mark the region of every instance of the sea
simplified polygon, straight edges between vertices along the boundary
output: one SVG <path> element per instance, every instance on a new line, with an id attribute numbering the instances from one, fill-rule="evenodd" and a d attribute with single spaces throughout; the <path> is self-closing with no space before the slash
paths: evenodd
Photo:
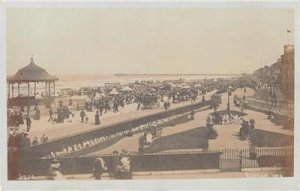
<path id="1" fill-rule="evenodd" d="M 182 79 L 186 81 L 191 81 L 208 79 L 227 78 L 236 77 L 236 74 L 220 75 L 209 74 L 205 75 L 206 74 L 196 75 L 184 75 L 180 74 L 176 75 L 175 74 L 169 75 L 157 75 L 153 74 L 149 75 L 145 74 L 131 75 L 115 75 L 58 75 L 59 80 L 55 82 L 55 91 L 58 92 L 63 89 L 70 88 L 76 90 L 86 87 L 103 87 L 107 83 L 119 83 L 122 85 L 126 85 L 130 83 L 133 83 L 137 81 L 141 82 L 142 81 L 156 81 L 177 80 Z M 46 87 L 45 83 L 41 82 L 36 84 L 36 93 L 40 94 L 46 91 Z M 27 84 L 23 83 L 25 84 L 20 84 L 20 96 L 27 96 L 27 92 L 28 88 Z M 32 82 L 30 85 L 30 95 L 34 95 L 34 86 Z M 14 96 L 17 96 L 17 86 L 15 83 L 14 88 Z M 51 91 L 53 91 L 53 84 L 51 84 Z M 10 90 L 11 92 L 11 87 Z"/>

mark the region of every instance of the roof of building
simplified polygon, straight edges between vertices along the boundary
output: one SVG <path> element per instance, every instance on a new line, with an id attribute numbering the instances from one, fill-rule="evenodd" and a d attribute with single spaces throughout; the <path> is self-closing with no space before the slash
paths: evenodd
<path id="1" fill-rule="evenodd" d="M 34 63 L 33 57 L 32 56 L 30 64 L 22 68 L 14 75 L 8 78 L 7 80 L 12 83 L 17 82 L 36 82 L 41 81 L 39 82 L 46 81 L 53 81 L 58 80 L 58 78 L 54 76 L 52 76 L 44 69 Z"/>

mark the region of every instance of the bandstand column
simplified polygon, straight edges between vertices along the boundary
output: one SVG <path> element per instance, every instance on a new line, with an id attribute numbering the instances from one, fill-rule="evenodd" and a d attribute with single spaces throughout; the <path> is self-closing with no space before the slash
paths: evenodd
<path id="1" fill-rule="evenodd" d="M 12 99 L 14 96 L 14 83 L 12 83 L 12 89 L 11 87 L 12 91 Z"/>
<path id="2" fill-rule="evenodd" d="M 45 82 L 46 86 L 46 93 L 45 93 L 47 97 L 47 82 Z"/>
<path id="3" fill-rule="evenodd" d="M 51 84 L 52 83 L 48 82 L 48 91 L 50 97 L 51 95 Z"/>
<path id="4" fill-rule="evenodd" d="M 34 96 L 36 96 L 36 82 L 34 82 Z"/>
<path id="5" fill-rule="evenodd" d="M 56 96 L 55 85 L 55 81 L 53 81 L 53 85 L 54 93 L 54 98 Z"/>
<path id="6" fill-rule="evenodd" d="M 27 114 L 29 117 L 30 103 L 30 82 L 26 83 L 28 84 L 28 97 L 27 110 Z"/>
<path id="7" fill-rule="evenodd" d="M 20 83 L 18 81 L 18 97 L 20 94 Z"/>

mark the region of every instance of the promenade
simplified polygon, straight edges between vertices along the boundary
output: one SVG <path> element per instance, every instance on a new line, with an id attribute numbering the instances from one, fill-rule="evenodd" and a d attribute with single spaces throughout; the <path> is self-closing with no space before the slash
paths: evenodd
<path id="1" fill-rule="evenodd" d="M 94 125 L 94 116 L 95 112 L 86 112 L 90 120 L 86 123 L 80 123 L 79 111 L 74 111 L 75 115 L 71 122 L 66 121 L 65 123 L 59 124 L 55 124 L 48 122 L 48 116 L 42 116 L 41 120 L 33 121 L 32 128 L 29 134 L 31 140 L 35 137 L 39 138 L 45 133 L 50 139 L 50 140 L 82 133 L 87 131 L 140 117 L 146 116 L 164 111 L 162 105 L 159 107 L 151 109 L 137 110 L 137 105 L 135 104 L 125 105 L 125 108 L 120 108 L 120 112 L 115 113 L 109 112 L 101 116 L 101 125 Z M 205 128 L 207 116 L 214 111 L 208 108 L 203 108 L 195 113 L 195 119 L 176 124 L 175 126 L 164 127 L 162 131 L 161 137 L 153 142 L 150 147 L 149 152 L 177 151 L 186 149 L 193 150 L 201 150 L 203 142 L 202 138 L 206 139 L 202 132 Z M 217 131 L 219 136 L 213 140 L 208 140 L 209 150 L 227 149 L 249 149 L 250 145 L 248 140 L 240 140 L 237 135 L 241 126 L 238 124 L 231 124 L 229 125 L 215 125 L 214 127 Z M 134 152 L 138 152 L 139 143 L 139 139 L 142 133 L 137 133 L 130 137 L 123 136 L 106 144 L 97 150 L 90 153 L 88 155 L 110 154 L 115 150 L 119 151 L 123 149 Z M 274 124 L 268 119 L 266 114 L 251 110 L 244 110 L 247 115 L 243 117 L 247 120 L 254 119 L 255 121 L 255 128 L 276 133 L 293 136 L 293 131 L 284 129 L 280 126 Z M 221 104 L 217 111 L 227 110 L 228 97 L 227 93 L 223 93 L 221 96 Z M 171 104 L 171 109 L 172 109 L 192 104 L 190 101 L 186 102 Z M 233 101 L 233 95 L 229 98 L 230 104 L 230 109 L 233 110 L 240 111 L 240 108 L 234 106 Z M 253 89 L 247 88 L 245 96 L 250 97 L 255 93 Z M 233 94 L 241 97 L 244 95 L 244 91 L 238 88 Z M 211 94 L 206 95 L 206 99 L 210 98 Z M 195 102 L 200 102 L 199 97 Z"/>
<path id="2" fill-rule="evenodd" d="M 282 170 L 276 170 L 271 173 L 266 173 L 265 170 L 258 170 L 259 173 L 251 171 L 258 167 L 272 167 L 278 163 L 270 164 L 270 166 L 263 166 L 262 159 L 267 160 L 263 158 L 256 160 L 249 158 L 249 152 L 252 148 L 249 139 L 241 140 L 237 135 L 241 126 L 240 124 L 214 125 L 218 133 L 218 138 L 209 141 L 205 133 L 205 128 L 207 115 L 213 112 L 213 110 L 205 107 L 196 111 L 194 120 L 184 120 L 174 125 L 164 127 L 160 137 L 154 140 L 146 150 L 147 156 L 157 155 L 168 157 L 171 155 L 183 154 L 179 157 L 188 157 L 183 153 L 194 153 L 190 151 L 195 151 L 201 154 L 208 152 L 221 152 L 220 157 L 215 166 L 211 166 L 205 171 L 202 166 L 191 170 L 177 171 L 172 169 L 166 169 L 172 171 L 168 172 L 161 170 L 157 173 L 150 169 L 141 170 L 137 170 L 140 163 L 144 164 L 144 158 L 136 158 L 135 161 L 137 165 L 133 175 L 133 179 L 139 179 L 190 178 L 214 178 L 237 177 L 255 177 L 284 176 Z M 80 159 L 84 160 L 84 167 L 78 175 L 65 175 L 63 179 L 93 179 L 89 173 L 90 163 L 86 163 L 96 156 L 110 157 L 113 151 L 120 151 L 124 149 L 130 152 L 137 152 L 139 147 L 139 139 L 142 133 L 137 133 L 130 137 L 126 136 L 120 136 L 116 141 L 109 141 L 101 148 L 96 147 L 81 153 L 73 153 L 73 156 L 85 156 L 82 158 L 62 158 L 66 163 L 65 170 L 72 170 L 73 164 L 68 166 L 66 160 L 78 161 Z M 282 134 L 286 135 L 288 134 L 293 135 L 293 131 L 282 132 L 282 127 L 274 124 L 268 119 L 265 113 L 257 112 L 250 110 L 245 110 L 246 115 L 243 117 L 247 120 L 254 119 L 256 122 L 255 129 L 265 130 L 270 132 L 279 133 L 280 139 Z M 291 148 L 285 149 L 285 147 L 273 147 L 272 144 L 267 148 L 257 148 L 257 157 L 269 156 L 273 156 L 275 162 L 279 160 L 279 157 L 283 157 L 286 153 L 290 153 Z M 228 97 L 227 93 L 220 95 L 222 103 L 218 109 L 220 111 L 227 109 Z M 241 110 L 233 105 L 233 96 L 229 98 L 231 110 Z M 234 92 L 237 96 L 241 96 L 245 93 L 239 89 Z M 255 91 L 251 89 L 247 89 L 246 96 L 251 96 Z M 208 148 L 204 150 L 203 142 L 208 142 Z M 34 177 L 34 180 L 42 180 L 47 177 Z M 79 125 L 85 126 L 95 126 L 92 124 L 82 124 L 78 121 Z M 106 174 L 102 179 L 114 179 Z M 189 101 L 180 105 L 190 104 Z M 138 154 L 137 157 L 143 157 L 143 155 Z M 163 109 L 154 109 L 158 112 Z M 245 170 L 244 168 L 250 168 L 250 171 Z M 202 158 L 203 162 L 208 161 Z M 122 112 L 118 114 L 122 117 Z M 59 133 L 59 128 L 55 130 Z M 140 112 L 135 110 L 131 112 Z M 202 155 L 206 157 L 211 155 Z M 153 162 L 149 164 L 157 164 Z M 145 111 L 152 111 L 150 110 L 142 110 Z M 211 161 L 214 161 L 212 156 Z M 104 159 L 109 161 L 111 159 Z"/>

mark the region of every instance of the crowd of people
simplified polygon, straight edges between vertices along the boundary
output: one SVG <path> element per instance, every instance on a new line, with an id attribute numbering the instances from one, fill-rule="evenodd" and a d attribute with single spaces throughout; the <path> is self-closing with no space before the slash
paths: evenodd
<path id="1" fill-rule="evenodd" d="M 119 179 L 132 179 L 132 173 L 131 164 L 131 160 L 132 160 L 128 152 L 124 150 L 123 150 L 119 153 L 118 151 L 114 151 L 113 153 L 112 162 L 112 174 L 114 178 Z"/>
<path id="2" fill-rule="evenodd" d="M 235 81 L 218 82 L 214 83 L 210 80 L 201 86 L 201 91 L 193 86 L 183 89 L 157 89 L 151 90 L 149 94 L 138 94 L 134 92 L 128 93 L 120 93 L 115 95 L 103 96 L 97 99 L 93 98 L 85 103 L 85 108 L 80 111 L 79 115 L 81 123 L 88 123 L 89 119 L 87 112 L 95 112 L 95 125 L 101 124 L 101 116 L 110 111 L 117 113 L 120 107 L 124 107 L 128 104 L 134 103 L 138 104 L 137 109 L 141 109 L 143 105 L 149 105 L 146 101 L 155 103 L 164 102 L 163 106 L 167 111 L 170 107 L 170 103 L 175 103 L 187 101 L 195 102 L 198 95 L 202 95 L 202 101 L 205 101 L 205 94 L 217 88 L 219 94 L 225 91 L 230 84 L 235 89 L 239 87 L 243 88 L 245 84 L 239 84 Z M 57 159 L 58 158 L 77 151 L 100 144 L 107 141 L 118 137 L 131 135 L 139 132 L 143 132 L 139 140 L 140 148 L 144 148 L 152 143 L 154 139 L 160 135 L 161 131 L 161 125 L 180 116 L 178 115 L 146 123 L 130 129 L 122 130 L 109 136 L 100 136 L 71 145 L 68 145 L 53 151 L 43 158 L 54 159 L 49 169 L 50 173 L 53 177 L 58 177 L 62 176 L 61 167 Z M 28 147 L 46 143 L 50 140 L 45 134 L 40 138 L 34 136 L 32 143 L 28 136 L 32 122 L 30 117 L 25 117 L 26 123 L 24 121 L 24 117 L 21 111 L 14 111 L 9 115 L 8 120 L 9 125 L 14 127 L 9 135 L 9 141 L 8 145 L 11 147 Z M 217 139 L 218 133 L 214 127 L 214 124 L 230 125 L 233 124 L 242 124 L 237 136 L 243 140 L 249 137 L 251 131 L 254 127 L 255 121 L 251 120 L 247 121 L 238 115 L 228 113 L 221 116 L 215 115 L 208 115 L 206 123 L 206 127 L 208 131 L 208 139 Z M 113 164 L 110 170 L 116 179 L 132 179 L 131 164 L 131 159 L 129 154 L 125 151 L 120 152 L 115 151 L 112 156 Z M 55 112 L 50 107 L 49 112 L 49 122 L 56 123 L 63 123 L 66 121 L 72 121 L 75 115 L 72 111 L 72 105 L 64 105 L 60 103 Z M 103 173 L 108 170 L 105 159 L 98 157 L 94 160 L 92 174 L 95 179 L 101 179 Z M 213 101 L 212 108 L 216 111 L 220 104 L 220 96 Z M 17 131 L 18 127 L 26 124 L 27 132 L 21 132 Z M 20 175 L 20 180 L 28 178 L 27 176 Z M 150 94 L 155 100 L 148 99 Z M 274 100 L 275 107 L 276 105 L 276 94 Z M 274 91 L 269 94 L 274 97 Z M 191 118 L 195 115 L 193 111 Z"/>
<path id="3" fill-rule="evenodd" d="M 242 120 L 242 119 L 241 115 L 237 114 L 230 113 L 226 113 L 221 115 L 221 114 L 218 113 L 220 112 L 215 112 L 211 115 L 213 116 L 213 120 L 214 124 L 229 125 L 235 124 L 233 125 L 240 124 Z"/>
<path id="4" fill-rule="evenodd" d="M 196 84 L 172 87 L 161 87 L 147 88 L 144 84 L 143 88 L 132 88 L 131 91 L 124 92 L 115 90 L 114 94 L 105 93 L 104 95 L 102 92 L 100 97 L 98 92 L 87 92 L 88 94 L 92 94 L 89 101 L 87 101 L 84 108 L 79 113 L 80 121 L 83 123 L 88 123 L 89 119 L 88 112 L 95 110 L 94 119 L 94 124 L 97 125 L 101 124 L 101 116 L 109 111 L 118 112 L 120 107 L 125 107 L 126 104 L 134 103 L 138 103 L 137 109 L 140 109 L 144 105 L 149 105 L 149 101 L 154 103 L 163 101 L 163 106 L 167 111 L 170 107 L 170 103 L 174 102 L 175 103 L 185 101 L 195 101 L 198 95 L 202 95 L 202 101 L 205 100 L 206 93 L 217 89 L 222 90 L 231 85 L 236 88 L 242 85 L 236 82 L 238 81 L 222 80 L 206 80 L 199 86 L 194 85 Z M 59 102 L 58 106 L 54 112 L 54 108 L 50 107 L 49 112 L 49 117 L 48 121 L 52 123 L 64 123 L 65 121 L 70 122 L 74 120 L 75 112 L 72 111 L 74 108 L 71 101 L 66 106 L 61 102 Z M 12 112 L 8 118 L 9 124 L 17 127 L 24 124 L 24 118 L 21 112 Z M 222 118 L 222 124 L 238 123 L 238 118 L 230 116 Z M 26 122 L 27 130 L 29 133 L 32 123 L 30 117 L 26 117 Z M 40 141 L 35 137 L 32 145 L 43 144 L 46 141 Z M 217 108 L 220 103 L 219 99 L 212 99 L 216 100 L 212 107 Z M 155 98 L 153 100 L 148 97 L 151 96 Z M 73 146 L 72 150 L 77 150 Z M 77 110 L 79 109 L 77 105 Z M 26 137 L 27 135 L 22 136 Z"/>
<path id="5" fill-rule="evenodd" d="M 241 138 L 239 139 L 245 140 L 248 136 L 249 138 L 251 130 L 253 130 L 255 126 L 255 121 L 252 119 L 251 119 L 248 121 L 244 119 L 242 119 L 241 127 L 239 131 L 238 136 Z"/>
<path id="6" fill-rule="evenodd" d="M 21 107 L 20 111 L 13 111 L 10 113 L 8 113 L 8 118 L 7 116 L 8 123 L 8 127 L 19 128 L 21 126 L 25 125 L 24 121 L 24 117 L 23 114 L 24 110 Z M 28 133 L 30 131 L 32 122 L 30 117 L 28 114 L 25 119 L 26 123 L 26 129 Z"/>
<path id="7" fill-rule="evenodd" d="M 47 143 L 49 140 L 49 138 L 44 133 L 42 136 L 39 141 L 38 137 L 34 137 L 32 141 L 31 140 L 28 136 L 29 135 L 28 132 L 25 132 L 15 128 L 11 130 L 10 130 L 8 138 L 8 146 L 11 148 L 27 148 L 29 147 Z"/>
<path id="8" fill-rule="evenodd" d="M 74 115 L 72 115 L 72 110 L 71 103 L 68 104 L 70 105 L 63 105 L 63 102 L 61 101 L 59 101 L 59 104 L 56 110 L 56 112 L 52 111 L 54 110 L 51 106 L 49 109 L 49 117 L 48 122 L 57 123 L 64 123 L 66 121 L 72 121 L 71 117 L 74 117 Z"/>
<path id="9" fill-rule="evenodd" d="M 160 137 L 161 135 L 162 129 L 163 128 L 158 126 L 153 128 L 152 128 L 148 130 L 141 135 L 139 139 L 139 152 L 143 152 L 144 150 L 145 149 L 149 147 L 150 145 L 155 139 Z"/>

